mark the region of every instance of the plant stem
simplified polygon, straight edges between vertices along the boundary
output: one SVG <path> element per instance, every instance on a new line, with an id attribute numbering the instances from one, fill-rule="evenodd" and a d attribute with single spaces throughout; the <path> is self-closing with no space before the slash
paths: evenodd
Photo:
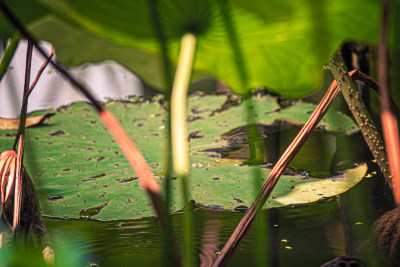
<path id="1" fill-rule="evenodd" d="M 25 117 L 23 129 L 24 129 L 23 133 L 23 135 L 25 131 L 27 111 L 27 105 L 29 96 L 33 90 L 37 83 L 40 78 L 40 77 L 44 70 L 47 66 L 54 53 L 54 47 L 53 47 L 50 54 L 49 55 L 46 60 L 43 64 L 38 72 L 34 81 L 29 88 L 27 91 L 25 87 L 24 89 L 23 98 L 21 110 L 21 116 Z M 13 146 L 14 151 L 18 141 L 18 137 L 22 134 L 22 131 L 21 118 L 19 126 Z M 29 41 L 28 43 L 28 50 L 29 52 L 32 47 L 29 46 Z"/>
<path id="2" fill-rule="evenodd" d="M 187 176 L 181 176 L 181 190 L 183 194 L 184 204 L 185 202 L 185 207 L 183 217 L 183 221 L 184 243 L 184 266 L 186 267 L 190 266 L 194 266 L 195 259 L 194 258 L 194 244 L 193 240 L 194 236 L 193 221 L 193 209 L 192 204 L 189 197 L 190 195 L 188 181 Z"/>
<path id="3" fill-rule="evenodd" d="M 0 81 L 1 81 L 8 68 L 14 54 L 18 45 L 20 39 L 20 35 L 17 33 L 13 35 L 14 36 L 10 39 L 9 43 L 6 48 L 1 61 L 0 64 Z"/>
<path id="4" fill-rule="evenodd" d="M 187 107 L 186 102 L 192 67 L 195 53 L 196 43 L 196 37 L 192 34 L 189 33 L 184 35 L 181 40 L 181 47 L 171 95 L 171 135 L 172 145 L 173 165 L 174 171 L 178 174 L 181 179 L 183 196 L 184 200 L 184 205 L 188 205 L 190 192 L 188 191 L 189 184 L 188 180 L 189 160 L 188 132 L 186 123 L 187 117 Z M 184 245 L 185 249 L 184 258 L 185 267 L 193 266 L 194 261 L 194 257 L 193 253 L 194 249 L 193 240 L 193 235 L 192 212 L 190 208 L 186 208 L 184 212 Z"/>
<path id="5" fill-rule="evenodd" d="M 26 98 L 27 95 L 29 91 L 30 79 L 31 66 L 33 49 L 33 43 L 30 41 L 28 41 L 26 59 L 26 63 L 25 78 L 23 96 L 23 102 L 21 107 L 20 118 L 19 130 L 21 135 L 25 135 L 25 128 L 27 112 L 27 106 L 28 102 Z"/>
<path id="6" fill-rule="evenodd" d="M 381 87 L 381 118 L 382 128 L 388 160 L 391 176 L 393 194 L 396 206 L 400 206 L 400 148 L 398 126 L 396 117 L 394 112 L 390 105 L 389 88 L 388 76 L 387 49 L 388 22 L 389 16 L 389 1 L 383 1 L 383 6 L 380 36 L 378 51 L 378 75 Z"/>
<path id="7" fill-rule="evenodd" d="M 391 181 L 389 169 L 383 141 L 376 127 L 364 105 L 357 89 L 352 79 L 351 80 L 341 57 L 339 53 L 331 59 L 328 65 L 329 70 L 332 72 L 334 78 L 338 83 L 349 108 L 361 131 L 368 146 L 373 156 L 380 168 L 387 182 L 391 185 Z M 359 72 L 353 71 L 349 73 L 355 76 L 354 78 L 360 79 L 368 83 L 376 83 L 372 79 L 365 75 L 363 75 Z M 377 87 L 377 84 L 373 85 Z"/>
<path id="8" fill-rule="evenodd" d="M 255 200 L 245 214 L 221 251 L 220 254 L 214 262 L 212 266 L 226 266 L 229 262 L 240 243 L 251 227 L 254 221 L 258 211 L 262 208 L 277 182 L 281 174 L 300 149 L 324 115 L 328 109 L 329 105 L 336 96 L 340 90 L 335 80 L 331 85 L 323 98 L 307 122 L 280 158 L 264 183 Z"/>
<path id="9" fill-rule="evenodd" d="M 22 164 L 24 148 L 24 142 L 27 111 L 27 100 L 29 92 L 30 77 L 31 67 L 33 48 L 33 43 L 30 41 L 28 41 L 26 57 L 25 77 L 24 84 L 23 92 L 23 96 L 20 115 L 19 126 L 13 148 L 15 151 L 15 144 L 18 139 L 18 148 L 17 153 L 16 172 L 15 181 L 14 198 L 13 223 L 12 229 L 14 232 L 20 221 L 22 197 Z"/>
<path id="10" fill-rule="evenodd" d="M 166 133 L 167 133 L 165 145 L 166 152 L 164 157 L 165 173 L 164 186 L 165 206 L 164 210 L 165 214 L 165 235 L 164 239 L 165 245 L 165 266 L 172 266 L 177 267 L 182 266 L 182 259 L 180 251 L 176 244 L 176 240 L 174 236 L 172 225 L 172 219 L 169 215 L 170 208 L 170 204 L 172 200 L 171 180 L 172 174 L 172 156 L 171 133 L 171 113 L 167 111 L 166 124 Z M 159 0 L 152 0 L 148 1 L 151 18 L 153 24 L 153 28 L 158 40 L 159 47 L 161 51 L 165 84 L 165 97 L 164 101 L 166 110 L 170 111 L 173 72 L 170 57 L 168 51 L 168 47 L 167 38 L 165 34 L 163 25 L 160 20 L 160 13 Z"/>
<path id="11" fill-rule="evenodd" d="M 25 77 L 24 84 L 22 101 L 20 115 L 19 125 L 12 149 L 16 151 L 16 146 L 21 135 L 24 136 L 25 134 L 25 129 L 27 113 L 27 97 L 29 90 L 30 77 L 31 65 L 33 46 L 32 42 L 28 41 L 26 57 Z"/>
<path id="12" fill-rule="evenodd" d="M 192 34 L 185 34 L 181 40 L 181 47 L 171 97 L 171 133 L 172 143 L 173 163 L 174 171 L 180 175 L 186 175 L 189 169 L 188 137 L 187 126 L 186 122 L 187 118 L 187 104 L 186 106 L 188 87 L 189 85 L 192 67 L 195 52 L 196 42 L 196 37 Z"/>

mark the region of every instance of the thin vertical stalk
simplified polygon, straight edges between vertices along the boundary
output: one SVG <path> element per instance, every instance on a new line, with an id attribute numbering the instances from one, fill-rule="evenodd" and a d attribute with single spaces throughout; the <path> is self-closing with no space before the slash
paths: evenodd
<path id="1" fill-rule="evenodd" d="M 188 132 L 186 123 L 187 117 L 187 107 L 186 103 L 187 99 L 187 94 L 190 80 L 196 45 L 196 37 L 192 34 L 185 34 L 181 40 L 181 46 L 178 61 L 171 97 L 171 136 L 172 142 L 173 164 L 174 170 L 179 176 L 181 180 L 181 184 L 184 201 L 184 205 L 189 205 L 189 184 L 188 180 L 189 162 Z M 184 262 L 185 266 L 193 266 L 194 262 L 194 256 L 192 212 L 190 207 L 186 206 L 184 213 L 184 222 L 183 226 L 184 230 L 184 245 L 185 249 L 184 256 Z"/>
<path id="2" fill-rule="evenodd" d="M 18 133 L 16 137 L 15 142 L 18 140 L 17 160 L 16 165 L 16 169 L 14 199 L 14 204 L 13 223 L 12 230 L 14 231 L 17 227 L 19 223 L 21 210 L 22 196 L 22 164 L 24 147 L 25 131 L 27 111 L 27 96 L 29 93 L 30 76 L 33 48 L 33 43 L 30 41 L 28 41 L 26 56 L 25 79 L 24 81 L 23 96 L 21 108 L 19 124 Z M 14 147 L 15 150 L 15 144 Z"/>
<path id="3" fill-rule="evenodd" d="M 398 126 L 396 116 L 390 104 L 388 75 L 387 48 L 388 25 L 389 15 L 389 0 L 384 0 L 383 3 L 382 18 L 381 22 L 380 37 L 378 51 L 378 76 L 381 88 L 381 97 L 380 101 L 381 109 L 381 119 L 383 134 L 391 176 L 393 193 L 396 206 L 400 206 L 400 147 Z"/>
<path id="4" fill-rule="evenodd" d="M 262 208 L 277 182 L 281 174 L 304 144 L 314 128 L 316 127 L 328 109 L 329 105 L 339 92 L 340 90 L 335 80 L 331 85 L 323 98 L 307 122 L 280 158 L 264 183 L 255 200 L 245 214 L 221 251 L 220 254 L 214 262 L 212 266 L 226 266 L 229 262 L 240 243 L 245 236 L 252 225 L 253 224 L 258 211 Z"/>
<path id="5" fill-rule="evenodd" d="M 190 195 L 188 177 L 187 175 L 183 176 L 180 176 L 181 180 L 181 191 L 183 195 L 185 206 L 183 217 L 183 223 L 184 245 L 184 266 L 187 267 L 191 266 L 195 266 L 195 257 L 194 259 L 195 254 L 194 237 L 193 216 L 191 203 L 189 203 L 190 199 Z"/>
<path id="6" fill-rule="evenodd" d="M 242 51 L 240 39 L 236 31 L 234 18 L 231 12 L 230 2 L 226 0 L 219 0 L 219 5 L 221 14 L 227 34 L 230 46 L 234 56 L 237 74 L 240 79 L 242 89 L 248 89 L 248 71 L 246 62 Z M 258 130 L 258 128 L 255 124 L 255 120 L 257 112 L 253 104 L 251 92 L 246 95 L 247 101 L 245 101 L 244 106 L 247 126 L 247 131 L 250 154 L 250 162 L 258 163 L 260 160 L 257 155 L 256 141 L 262 139 Z M 268 239 L 267 232 L 267 225 L 265 217 L 257 217 L 255 224 L 255 244 L 254 255 L 256 259 L 256 266 L 268 266 L 268 256 L 267 243 Z M 260 168 L 255 167 L 250 171 L 252 172 L 254 196 L 256 196 L 260 188 L 261 184 L 258 179 L 261 174 Z"/>
<path id="7" fill-rule="evenodd" d="M 23 102 L 21 108 L 20 116 L 19 131 L 21 135 L 25 135 L 25 128 L 27 107 L 28 103 L 27 98 L 25 98 L 29 91 L 30 79 L 31 65 L 33 49 L 33 43 L 30 41 L 28 41 L 27 50 L 26 61 L 25 78 L 23 96 Z"/>
<path id="8" fill-rule="evenodd" d="M 20 38 L 19 34 L 16 33 L 9 41 L 9 42 L 6 48 L 0 63 L 0 81 L 1 81 L 8 68 L 14 54 L 17 48 Z"/>
<path id="9" fill-rule="evenodd" d="M 169 216 L 170 204 L 173 198 L 171 190 L 172 164 L 171 123 L 171 113 L 167 111 L 166 120 L 166 130 L 167 136 L 165 144 L 166 153 L 164 158 L 165 172 L 164 186 L 165 206 L 164 210 L 165 214 L 165 234 L 164 238 L 165 246 L 165 266 L 182 266 L 180 251 L 176 245 L 172 225 L 171 217 Z M 165 97 L 165 106 L 168 111 L 170 111 L 172 83 L 173 74 L 172 66 L 168 50 L 167 38 L 165 34 L 163 25 L 160 20 L 159 0 L 148 0 L 151 19 L 154 31 L 157 37 L 163 65 L 162 66 L 165 82 L 165 89 L 164 93 Z"/>

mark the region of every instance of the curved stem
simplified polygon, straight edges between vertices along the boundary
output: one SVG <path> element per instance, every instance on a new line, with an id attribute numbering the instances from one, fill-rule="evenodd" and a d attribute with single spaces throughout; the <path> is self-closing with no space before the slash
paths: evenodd
<path id="1" fill-rule="evenodd" d="M 196 37 L 192 34 L 185 34 L 181 40 L 181 48 L 179 56 L 177 68 L 173 85 L 171 100 L 171 130 L 173 162 L 174 171 L 181 176 L 186 175 L 189 169 L 188 137 L 186 121 L 187 117 L 187 107 L 186 102 L 192 67 L 195 52 L 196 42 Z"/>
<path id="2" fill-rule="evenodd" d="M 189 156 L 188 133 L 186 121 L 187 119 L 187 108 L 186 101 L 195 51 L 196 45 L 196 37 L 192 34 L 185 34 L 181 40 L 181 47 L 171 95 L 171 135 L 172 143 L 173 165 L 174 170 L 179 176 L 181 178 L 183 198 L 186 206 L 189 204 L 189 184 L 187 180 L 189 168 Z M 184 221 L 183 225 L 184 231 L 184 248 L 185 246 L 184 260 L 185 266 L 193 266 L 194 260 L 193 249 L 194 251 L 193 240 L 193 233 L 192 216 L 190 207 L 187 207 L 184 212 Z"/>

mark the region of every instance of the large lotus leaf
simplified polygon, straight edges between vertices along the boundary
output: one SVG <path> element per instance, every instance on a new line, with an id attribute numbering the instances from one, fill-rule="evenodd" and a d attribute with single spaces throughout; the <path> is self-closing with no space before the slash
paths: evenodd
<path id="1" fill-rule="evenodd" d="M 181 1 L 171 0 L 167 1 L 129 0 L 104 1 L 92 0 L 83 1 L 75 0 L 37 0 L 50 7 L 54 16 L 47 16 L 30 25 L 34 33 L 40 38 L 55 43 L 57 53 L 61 61 L 71 64 L 81 64 L 82 60 L 95 61 L 106 58 L 120 61 L 147 82 L 159 88 L 165 88 L 160 52 L 160 33 L 154 29 L 154 25 L 162 25 L 156 29 L 164 32 L 169 54 L 174 64 L 177 60 L 180 40 L 184 33 L 192 32 L 198 37 L 197 52 L 194 70 L 207 73 L 222 79 L 237 93 L 244 94 L 248 89 L 264 86 L 285 96 L 298 96 L 308 94 L 320 86 L 322 74 L 322 67 L 342 42 L 350 40 L 372 43 L 377 43 L 378 22 L 380 1 L 372 0 L 367 1 L 359 0 L 347 1 L 343 0 L 325 1 L 308 0 L 262 1 L 217 1 L 207 0 L 199 1 L 191 0 Z M 90 49 L 102 52 L 85 54 Z M 108 42 L 99 40 L 101 38 L 115 44 L 106 46 Z M 239 74 L 237 66 L 238 61 L 242 68 Z M 158 10 L 159 16 L 154 15 L 154 10 Z M 64 19 L 64 25 L 58 20 Z M 242 86 L 245 79 L 248 83 Z M 103 52 L 100 47 L 106 47 Z"/>
<path id="2" fill-rule="evenodd" d="M 77 103 L 69 107 L 62 108 L 46 123 L 39 127 L 28 128 L 24 161 L 25 166 L 33 180 L 37 190 L 43 214 L 76 218 L 80 216 L 94 216 L 98 219 L 132 219 L 153 215 L 147 196 L 139 188 L 135 175 L 116 144 L 102 126 L 91 107 L 83 103 Z M 217 205 L 229 210 L 241 204 L 248 206 L 254 197 L 250 167 L 242 166 L 235 166 L 234 162 L 226 163 L 210 156 L 208 152 L 202 152 L 201 147 L 205 148 L 209 142 L 219 146 L 226 141 L 221 141 L 220 135 L 233 128 L 245 124 L 241 117 L 243 110 L 242 106 L 231 107 L 219 112 L 214 112 L 225 102 L 226 96 L 198 96 L 189 98 L 189 109 L 192 115 L 201 116 L 190 123 L 190 131 L 199 131 L 203 138 L 191 139 L 191 158 L 193 165 L 191 179 L 192 199 L 205 205 Z M 116 115 L 141 150 L 160 183 L 162 183 L 164 170 L 162 166 L 163 148 L 165 141 L 165 111 L 156 100 L 134 103 L 123 103 L 111 102 L 106 105 Z M 279 114 L 291 109 L 295 110 L 297 105 L 278 111 L 279 106 L 274 98 L 254 99 L 254 105 L 259 107 L 260 121 L 270 123 L 279 118 Z M 289 176 L 282 179 L 273 193 L 273 197 L 282 197 L 292 191 L 291 187 L 301 183 L 311 183 L 325 180 L 300 176 Z M 0 150 L 9 149 L 13 141 L 13 131 L 3 130 L 0 133 Z M 173 179 L 174 201 L 171 205 L 171 210 L 176 211 L 183 207 L 177 179 Z M 365 167 L 358 167 L 358 174 L 342 181 L 351 187 L 364 176 Z M 343 186 L 338 186 L 338 191 L 325 193 L 324 189 L 317 193 L 323 198 L 344 191 Z M 332 111 L 335 115 L 332 119 L 341 120 L 346 124 L 352 123 L 347 117 Z M 329 119 L 325 127 L 333 130 L 355 128 L 354 124 L 331 129 Z M 297 113 L 311 111 L 313 107 L 309 106 L 310 110 L 304 111 L 301 107 Z M 263 170 L 262 179 L 267 178 L 267 170 Z M 305 122 L 300 115 L 298 123 Z M 274 206 L 287 204 L 278 204 L 270 200 Z M 268 114 L 272 115 L 272 119 L 267 119 Z M 305 103 L 298 103 L 302 108 Z M 342 184 L 338 178 L 337 185 Z"/>

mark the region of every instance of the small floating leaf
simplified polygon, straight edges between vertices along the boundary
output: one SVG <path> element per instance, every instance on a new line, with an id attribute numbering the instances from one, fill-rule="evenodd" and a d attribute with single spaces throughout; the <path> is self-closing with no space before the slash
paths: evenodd
<path id="1" fill-rule="evenodd" d="M 280 203 L 284 205 L 309 203 L 318 200 L 322 198 L 326 198 L 334 196 L 342 193 L 346 191 L 352 187 L 360 181 L 365 175 L 367 171 L 366 163 L 360 166 L 353 169 L 348 170 L 341 175 L 332 178 L 314 179 L 305 183 L 300 183 L 294 186 L 293 190 L 289 193 L 283 196 L 276 198 L 275 201 Z"/>
<path id="2" fill-rule="evenodd" d="M 34 126 L 39 125 L 45 121 L 47 119 L 56 114 L 54 113 L 46 113 L 48 114 L 34 116 L 28 117 L 26 120 L 26 127 L 30 127 Z M 0 118 L 0 129 L 3 130 L 17 130 L 19 125 L 19 118 L 17 119 L 10 119 Z"/>

